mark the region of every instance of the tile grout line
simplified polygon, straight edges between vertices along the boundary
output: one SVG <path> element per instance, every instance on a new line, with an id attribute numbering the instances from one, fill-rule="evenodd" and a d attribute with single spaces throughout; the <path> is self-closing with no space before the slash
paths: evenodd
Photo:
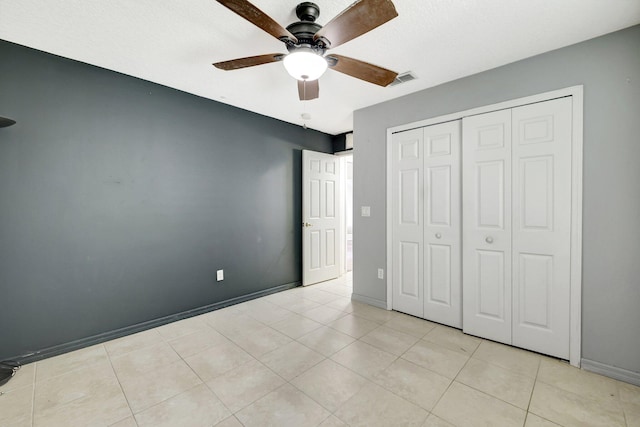
<path id="1" fill-rule="evenodd" d="M 231 414 L 234 418 L 239 419 L 234 415 L 247 407 L 253 404 L 265 396 L 278 389 L 287 383 L 287 380 L 281 376 L 267 365 L 265 364 L 256 357 L 239 346 L 228 337 L 214 327 L 210 325 L 209 326 L 239 348 L 246 353 L 255 361 L 270 371 L 275 375 L 283 380 L 284 384 L 255 399 L 234 413 L 211 388 L 207 382 L 203 381 L 203 382 L 207 387 L 220 401 L 223 405 Z M 212 381 L 220 377 L 233 370 L 252 362 L 250 361 L 228 370 L 213 378 L 209 381 Z M 195 374 L 202 380 L 202 378 L 194 371 Z M 187 363 L 189 367 L 193 372 L 193 368 Z M 261 323 L 261 320 L 253 319 Z M 265 324 L 265 326 L 271 328 L 271 326 Z M 271 351 L 277 350 L 277 348 Z M 263 354 L 270 353 L 268 352 Z"/>
<path id="2" fill-rule="evenodd" d="M 531 390 L 526 410 L 502 399 L 470 385 L 460 382 L 459 383 L 479 392 L 496 399 L 515 408 L 519 409 L 525 412 L 525 417 L 523 425 L 526 425 L 526 420 L 529 414 L 529 408 L 535 384 L 537 377 L 537 373 L 540 367 L 540 359 L 538 362 L 538 367 L 536 371 L 536 378 L 534 378 L 534 384 Z M 483 338 L 482 341 L 476 348 L 467 361 L 463 367 L 456 376 L 456 379 L 473 356 L 477 351 L 482 343 L 488 341 Z M 492 366 L 500 368 L 505 370 L 509 372 L 516 373 L 513 370 L 504 368 L 501 366 L 485 361 L 481 359 L 476 359 L 484 362 Z"/>
<path id="3" fill-rule="evenodd" d="M 33 385 L 32 397 L 31 408 L 31 426 L 33 427 L 35 423 L 35 403 L 36 387 L 36 383 L 38 364 L 40 362 L 35 362 L 34 365 L 34 371 L 32 383 Z"/>
<path id="4" fill-rule="evenodd" d="M 341 421 L 345 422 L 334 414 L 349 400 L 363 389 L 367 384 L 363 384 L 357 392 L 350 398 L 346 401 L 341 404 L 333 411 L 326 407 L 320 402 L 316 401 L 312 396 L 310 396 L 302 390 L 295 386 L 295 384 L 291 384 L 291 381 L 303 375 L 314 367 L 327 360 L 329 360 L 354 374 L 368 382 L 378 385 L 375 382 L 359 373 L 355 371 L 349 367 L 344 365 L 337 361 L 332 359 L 332 356 L 356 342 L 360 341 L 360 339 L 357 339 L 352 336 L 349 337 L 354 338 L 354 341 L 340 349 L 341 350 L 336 351 L 330 356 L 324 356 L 325 358 L 312 367 L 308 369 L 304 372 L 293 378 L 289 383 L 294 387 L 301 392 L 306 396 L 311 399 L 330 413 L 330 415 L 327 419 L 331 416 L 334 416 Z M 367 343 L 363 342 L 361 343 L 372 345 Z M 343 333 L 340 331 L 337 332 Z M 350 336 L 347 334 L 344 335 Z M 305 344 L 299 343 L 303 345 Z M 324 325 L 327 326 L 329 325 Z"/>
<path id="5" fill-rule="evenodd" d="M 433 406 L 432 411 L 431 409 L 430 414 L 432 414 L 437 417 L 440 418 L 439 416 L 433 413 L 433 411 L 438 405 L 442 399 L 447 393 L 450 389 L 452 385 L 456 382 L 456 379 L 460 373 L 464 368 L 480 346 L 481 342 L 469 356 L 462 367 L 460 369 L 453 379 L 451 379 L 450 383 L 442 394 L 437 400 Z M 447 421 L 448 422 L 449 421 L 445 419 L 445 421 Z M 435 329 L 434 327 L 432 330 Z"/>
<path id="6" fill-rule="evenodd" d="M 188 367 L 191 372 L 202 382 L 192 386 L 174 395 L 168 397 L 158 402 L 139 411 L 138 414 L 149 410 L 175 397 L 190 391 L 197 387 L 201 385 L 205 385 L 216 397 L 229 412 L 233 415 L 233 414 L 211 389 L 210 389 L 206 383 L 193 369 L 188 363 L 173 347 L 168 340 L 163 337 L 159 332 L 158 335 L 160 338 L 161 342 L 167 344 L 172 351 L 179 357 L 179 361 L 171 362 L 161 367 L 169 366 L 175 363 L 182 362 Z M 119 378 L 115 372 L 115 370 L 112 365 L 114 372 L 129 406 L 137 426 L 136 414 L 131 407 L 122 387 Z M 142 347 L 140 350 L 157 345 L 159 344 L 156 343 Z M 117 357 L 120 357 L 132 353 L 139 350 L 132 350 Z M 178 339 L 190 335 L 190 333 L 188 333 L 175 338 Z M 209 328 L 214 329 L 207 323 L 203 319 L 203 323 Z M 228 339 L 226 335 L 224 339 Z M 193 316 L 198 318 L 200 316 Z M 111 361 L 109 355 L 109 359 L 111 363 Z M 206 351 L 206 349 L 202 351 Z"/>
<path id="7" fill-rule="evenodd" d="M 231 415 L 233 417 L 242 424 L 236 416 L 236 413 L 253 404 L 265 396 L 287 384 L 289 382 L 272 369 L 257 358 L 236 344 L 222 332 L 210 325 L 205 321 L 206 325 L 215 331 L 220 334 L 232 344 L 235 345 L 250 356 L 255 361 L 269 370 L 275 375 L 283 380 L 284 384 L 269 392 L 264 395 L 257 398 L 240 409 L 238 411 L 234 412 L 229 408 L 215 391 L 209 386 L 208 382 L 203 380 L 201 376 L 189 365 L 178 352 L 178 355 L 190 369 L 214 395 Z M 218 375 L 210 380 L 208 381 L 212 381 L 235 369 L 239 368 L 252 362 L 248 361 L 238 366 L 230 369 Z M 253 319 L 261 323 L 263 323 L 257 319 Z M 265 326 L 270 328 L 269 324 Z M 277 348 L 271 351 L 277 350 Z M 216 347 L 214 346 L 210 348 Z M 268 352 L 264 354 L 270 353 Z M 230 418 L 228 417 L 224 419 Z"/>
<path id="8" fill-rule="evenodd" d="M 85 366 L 81 366 L 59 374 L 43 379 L 42 382 L 48 382 L 57 378 L 74 373 L 81 369 L 96 365 L 101 362 L 93 362 L 88 364 Z M 54 406 L 61 406 L 65 407 L 83 398 L 80 396 L 63 403 L 59 405 Z M 33 404 L 33 417 L 35 417 L 35 401 Z M 36 386 L 34 384 L 33 397 L 34 402 L 35 400 L 35 390 Z M 100 346 L 104 344 L 98 344 L 94 346 Z M 72 351 L 68 353 L 73 353 Z"/>
<path id="9" fill-rule="evenodd" d="M 284 383 L 274 389 L 255 399 L 234 413 L 227 408 L 229 411 L 236 419 L 235 414 L 254 404 L 254 403 L 275 391 L 280 389 L 287 385 L 289 385 L 302 393 L 307 397 L 329 412 L 330 415 L 321 422 L 323 422 L 331 416 L 332 412 L 317 402 L 310 396 L 290 382 L 297 378 L 324 361 L 329 358 L 323 355 L 323 359 L 306 370 L 298 375 L 297 375 L 290 380 L 288 380 L 275 371 L 269 366 L 264 363 L 260 360 L 256 358 L 252 355 L 248 353 L 253 358 L 259 363 L 278 377 L 283 380 Z M 321 354 L 316 351 L 306 346 L 302 343 L 299 343 L 295 338 L 291 342 L 296 342 L 301 345 L 302 345 L 319 354 Z M 267 354 L 273 351 L 277 351 L 281 346 L 264 354 Z M 216 391 L 211 390 L 215 395 L 219 398 L 215 392 Z M 225 374 L 224 373 L 216 377 L 217 378 Z M 209 385 L 205 383 L 207 386 Z"/>
<path id="10" fill-rule="evenodd" d="M 373 378 L 370 381 L 367 377 L 366 379 L 390 393 L 393 394 L 399 398 L 402 399 L 427 412 L 427 418 L 422 422 L 426 422 L 426 420 L 429 416 L 431 414 L 431 410 L 428 410 L 419 404 L 408 399 L 398 394 L 394 391 L 389 389 L 382 385 L 376 382 Z M 397 356 L 395 360 L 377 374 L 374 377 L 383 372 L 388 370 L 391 366 L 399 360 L 401 360 L 411 364 L 419 368 L 424 369 L 431 373 L 436 373 L 428 369 L 427 369 L 399 356 Z M 437 373 L 435 374 L 442 376 L 443 378 L 447 378 Z M 407 350 L 406 349 L 405 354 Z"/>
<path id="11" fill-rule="evenodd" d="M 336 413 L 354 397 L 360 393 L 367 386 L 366 382 L 362 387 L 360 387 L 356 393 L 348 399 L 346 400 L 337 407 L 335 411 L 330 411 L 332 416 L 333 416 L 348 426 L 347 421 L 344 420 L 336 415 Z M 362 377 L 363 378 L 368 382 L 373 382 L 366 378 L 361 375 L 350 369 L 345 367 L 347 369 Z"/>
<path id="12" fill-rule="evenodd" d="M 411 364 L 416 366 L 416 367 L 424 369 L 429 372 L 446 378 L 442 375 L 412 362 L 409 360 L 402 357 L 405 354 L 418 343 L 436 327 L 434 327 L 420 338 L 413 344 L 406 349 L 403 353 L 399 355 L 394 355 L 397 358 L 372 378 L 370 381 L 383 389 L 399 398 L 404 400 L 425 411 L 427 414 L 426 418 L 423 420 L 423 424 L 428 419 L 432 412 L 431 412 L 437 403 L 437 401 L 431 409 L 432 410 L 428 410 L 419 404 L 412 401 L 398 394 L 394 391 L 387 388 L 382 385 L 377 383 L 374 378 L 379 374 L 383 372 L 388 370 L 393 364 L 400 360 Z M 394 319 L 390 319 L 390 320 L 381 325 L 377 328 L 368 333 L 370 333 L 381 327 L 388 327 L 387 328 L 395 331 L 396 330 L 385 325 L 389 322 Z M 407 332 L 397 331 L 395 332 L 399 332 L 404 333 L 415 338 L 415 336 L 405 333 Z M 443 396 L 446 391 L 443 392 Z M 367 335 L 366 333 L 363 337 Z M 386 351 L 381 349 L 379 350 Z M 366 344 L 366 342 L 362 341 Z"/>
<path id="13" fill-rule="evenodd" d="M 126 402 L 131 414 L 131 416 L 133 419 L 135 424 L 138 425 L 137 421 L 135 417 L 135 414 L 127 396 L 122 386 L 120 379 L 117 374 L 114 367 L 110 356 L 103 342 L 104 349 L 107 356 L 108 361 L 114 376 L 115 377 L 121 392 Z"/>
<path id="14" fill-rule="evenodd" d="M 536 370 L 536 374 L 534 378 L 534 382 L 529 399 L 529 401 L 527 407 L 527 416 L 528 418 L 529 411 L 533 397 L 533 394 L 535 390 L 536 386 L 538 382 L 538 377 L 541 367 L 542 363 L 542 359 L 538 357 L 538 365 Z"/>
<path id="15" fill-rule="evenodd" d="M 191 390 L 200 385 L 204 385 L 220 402 L 223 406 L 231 415 L 231 416 L 235 416 L 235 414 L 222 400 L 209 385 L 177 351 L 172 348 L 184 363 L 193 373 L 201 382 L 201 384 L 198 384 L 191 388 L 183 392 L 171 397 L 172 398 L 179 395 Z M 236 344 L 220 331 L 219 331 L 205 321 L 203 321 L 206 325 L 220 334 L 231 343 L 237 346 Z M 248 361 L 234 368 L 230 369 L 211 379 L 210 381 L 225 374 L 230 371 L 237 368 L 246 365 L 252 361 Z M 244 350 L 244 349 L 240 349 L 249 355 L 252 359 L 257 360 L 254 356 Z M 214 348 L 215 345 L 202 351 L 202 352 L 206 351 L 210 348 Z M 157 404 L 163 403 L 167 399 Z M 226 419 L 230 417 L 226 417 Z"/>

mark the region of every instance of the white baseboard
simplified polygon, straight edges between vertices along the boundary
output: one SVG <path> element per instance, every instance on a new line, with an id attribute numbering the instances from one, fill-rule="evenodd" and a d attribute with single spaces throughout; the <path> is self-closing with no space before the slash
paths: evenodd
<path id="1" fill-rule="evenodd" d="M 384 301 L 372 298 L 366 296 L 353 293 L 351 297 L 352 300 L 365 303 L 373 306 L 387 310 L 387 305 L 386 301 Z"/>
<path id="2" fill-rule="evenodd" d="M 589 360 L 584 358 L 580 360 L 582 369 L 609 377 L 618 380 L 623 381 L 640 387 L 640 373 L 604 364 L 599 362 Z"/>

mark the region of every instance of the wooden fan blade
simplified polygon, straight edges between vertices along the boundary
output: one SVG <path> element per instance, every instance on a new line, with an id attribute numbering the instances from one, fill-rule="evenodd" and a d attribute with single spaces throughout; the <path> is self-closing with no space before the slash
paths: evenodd
<path id="1" fill-rule="evenodd" d="M 270 63 L 275 62 L 281 61 L 285 55 L 277 53 L 241 58 L 219 62 L 212 64 L 217 68 L 228 71 Z"/>
<path id="2" fill-rule="evenodd" d="M 398 16 L 398 14 L 393 3 L 389 0 L 358 0 L 335 17 L 314 35 L 314 40 L 323 39 L 330 48 L 334 48 L 359 36 L 381 25 Z"/>
<path id="3" fill-rule="evenodd" d="M 275 21 L 272 18 L 248 1 L 244 0 L 216 0 L 221 4 L 237 14 L 273 36 L 281 40 L 289 40 L 297 44 L 297 38 L 291 33 Z"/>
<path id="4" fill-rule="evenodd" d="M 334 70 L 348 75 L 383 87 L 387 86 L 394 81 L 398 73 L 363 61 L 344 56 L 331 54 L 331 55 L 327 57 L 331 65 L 331 59 L 335 59 L 337 62 L 333 65 L 328 66 Z"/>
<path id="5" fill-rule="evenodd" d="M 319 84 L 318 80 L 310 80 L 300 81 L 299 79 L 298 84 L 299 99 L 304 101 L 305 100 L 310 100 L 315 99 L 319 97 Z"/>

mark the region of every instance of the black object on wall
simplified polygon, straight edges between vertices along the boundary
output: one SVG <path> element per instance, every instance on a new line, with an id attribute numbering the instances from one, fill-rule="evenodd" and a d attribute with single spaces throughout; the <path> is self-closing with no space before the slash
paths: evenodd
<path id="1" fill-rule="evenodd" d="M 16 123 L 14 120 L 3 117 L 0 117 L 0 128 L 10 126 Z"/>
<path id="2" fill-rule="evenodd" d="M 301 149 L 332 152 L 332 137 L 145 81 L 9 43 L 0 40 L 0 108 L 20 117 L 21 127 L 0 134 L 0 287 L 5 303 L 0 311 L 0 324 L 7 325 L 0 338 L 0 360 L 53 348 L 80 346 L 90 337 L 100 337 L 160 319 L 301 281 Z M 217 269 L 224 269 L 225 281 L 216 282 Z"/>

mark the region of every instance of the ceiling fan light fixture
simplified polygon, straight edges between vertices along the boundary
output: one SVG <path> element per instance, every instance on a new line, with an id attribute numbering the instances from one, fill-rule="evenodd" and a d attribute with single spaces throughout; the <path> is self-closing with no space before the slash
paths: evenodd
<path id="1" fill-rule="evenodd" d="M 301 81 L 310 80 L 316 80 L 322 76 L 327 69 L 328 64 L 324 57 L 317 53 L 312 48 L 299 48 L 285 56 L 283 62 L 285 68 L 290 75 L 296 79 Z"/>

